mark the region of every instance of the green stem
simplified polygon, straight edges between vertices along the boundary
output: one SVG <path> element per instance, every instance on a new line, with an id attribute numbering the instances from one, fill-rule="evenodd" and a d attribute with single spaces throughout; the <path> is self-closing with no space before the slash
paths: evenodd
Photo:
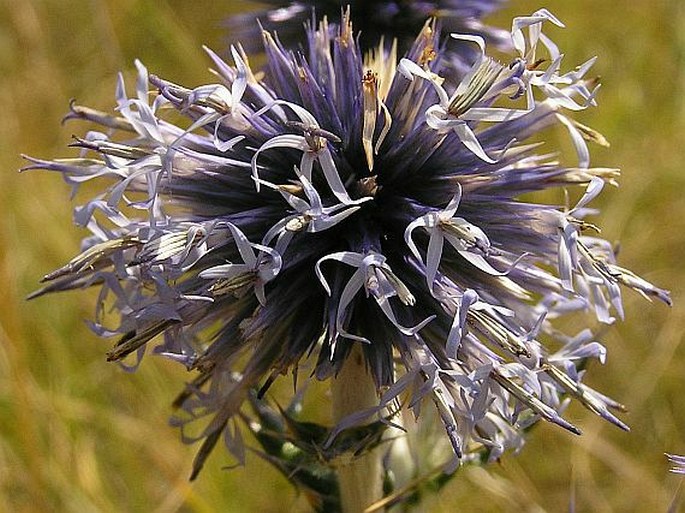
<path id="1" fill-rule="evenodd" d="M 361 513 L 368 507 L 382 498 L 382 470 L 381 451 L 374 449 L 348 462 L 343 463 L 338 469 L 338 476 L 342 507 L 343 513 Z M 355 345 L 348 357 L 341 371 L 332 383 L 332 397 L 333 421 L 338 422 L 349 414 L 378 405 L 378 398 L 376 388 L 373 380 L 366 368 L 362 351 L 359 346 Z"/>

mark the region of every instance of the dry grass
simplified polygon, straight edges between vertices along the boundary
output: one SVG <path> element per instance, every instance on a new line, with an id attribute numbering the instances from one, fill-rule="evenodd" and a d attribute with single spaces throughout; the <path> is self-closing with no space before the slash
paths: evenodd
<path id="1" fill-rule="evenodd" d="M 96 339 L 81 321 L 91 315 L 92 295 L 69 294 L 28 303 L 22 300 L 46 271 L 71 258 L 81 235 L 71 226 L 67 187 L 55 176 L 44 173 L 17 175 L 21 152 L 44 157 L 63 155 L 71 133 L 82 133 L 83 126 L 58 127 L 70 99 L 109 109 L 117 70 L 130 70 L 137 56 L 158 74 L 191 85 L 207 79 L 207 62 L 199 47 L 203 43 L 222 48 L 222 21 L 231 2 L 168 0 L 0 0 L 0 209 L 0 415 L 0 511 L 129 512 L 300 511 L 305 505 L 283 479 L 253 456 L 247 469 L 221 471 L 228 457 L 218 450 L 197 483 L 186 482 L 194 448 L 181 445 L 177 433 L 166 425 L 170 401 L 187 375 L 172 364 L 151 357 L 137 374 L 129 375 L 103 361 L 107 344 Z M 685 10 L 680 1 L 577 0 L 547 4 L 570 28 L 553 34 L 573 63 L 598 53 L 597 69 L 605 83 L 598 110 L 584 114 L 583 119 L 607 135 L 614 147 L 595 151 L 595 162 L 623 168 L 622 190 L 604 195 L 602 223 L 606 237 L 622 241 L 622 262 L 655 282 L 671 288 L 677 305 L 671 311 L 626 293 L 627 322 L 608 329 L 604 337 L 609 349 L 608 364 L 591 368 L 590 383 L 627 404 L 632 433 L 626 434 L 574 407 L 569 418 L 585 430 L 578 439 L 550 426 L 539 426 L 522 453 L 488 469 L 468 468 L 435 501 L 432 511 L 567 511 L 571 489 L 575 488 L 576 512 L 666 511 L 679 481 L 668 476 L 663 451 L 685 452 L 685 409 L 682 405 L 685 359 L 680 343 L 684 326 L 682 246 L 685 239 L 685 179 L 681 171 L 685 141 L 685 35 Z M 512 0 L 509 9 L 497 16 L 500 22 L 538 7 L 540 2 Z"/>

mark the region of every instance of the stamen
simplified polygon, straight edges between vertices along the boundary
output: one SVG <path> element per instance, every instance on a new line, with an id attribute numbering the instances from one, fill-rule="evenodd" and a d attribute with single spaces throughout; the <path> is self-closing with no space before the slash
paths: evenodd
<path id="1" fill-rule="evenodd" d="M 460 85 L 459 89 L 450 102 L 448 106 L 448 112 L 454 116 L 458 117 L 465 113 L 476 103 L 483 99 L 499 77 L 502 71 L 502 66 L 490 58 L 486 58 L 479 66 L 466 84 Z"/>
<path id="2" fill-rule="evenodd" d="M 362 142 L 364 149 L 369 171 L 373 170 L 374 163 L 373 154 L 373 142 L 372 140 L 375 129 L 377 116 L 379 108 L 378 103 L 378 83 L 377 76 L 372 70 L 367 70 L 362 80 L 363 94 L 363 102 L 364 106 L 363 119 Z"/>

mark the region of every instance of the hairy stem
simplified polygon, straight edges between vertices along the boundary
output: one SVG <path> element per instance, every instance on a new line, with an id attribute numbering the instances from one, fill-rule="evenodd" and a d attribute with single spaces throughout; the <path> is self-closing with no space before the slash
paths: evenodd
<path id="1" fill-rule="evenodd" d="M 343 513 L 361 513 L 372 504 L 382 498 L 382 471 L 381 452 L 375 449 L 341 465 L 338 470 L 338 475 Z M 366 368 L 361 347 L 355 345 L 338 376 L 332 381 L 332 396 L 333 419 L 336 423 L 351 413 L 379 404 L 375 385 L 371 376 Z"/>

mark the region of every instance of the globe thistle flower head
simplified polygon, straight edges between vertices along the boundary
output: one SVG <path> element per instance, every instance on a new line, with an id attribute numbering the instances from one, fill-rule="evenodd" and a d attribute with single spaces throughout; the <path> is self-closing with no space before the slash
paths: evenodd
<path id="1" fill-rule="evenodd" d="M 259 20 L 261 28 L 277 35 L 286 48 L 295 48 L 304 41 L 302 27 L 317 18 L 339 19 L 342 11 L 350 9 L 352 24 L 355 28 L 357 39 L 363 51 L 374 49 L 382 40 L 389 48 L 395 41 L 401 55 L 409 50 L 426 19 L 432 18 L 437 20 L 445 34 L 454 33 L 477 35 L 484 38 L 491 45 L 503 49 L 511 48 L 511 39 L 507 31 L 486 25 L 482 19 L 503 5 L 506 0 L 448 0 L 426 1 L 407 0 L 393 1 L 384 0 L 360 1 L 318 0 L 310 1 L 273 0 L 262 3 L 274 6 L 250 13 L 234 15 L 228 21 L 229 37 L 232 42 L 240 42 L 248 52 L 261 51 L 261 38 L 258 28 L 253 22 L 255 18 Z M 451 45 L 447 50 L 440 53 L 440 57 L 460 72 L 465 72 L 477 55 L 469 45 Z M 335 31 L 337 27 L 330 27 Z"/>
<path id="2" fill-rule="evenodd" d="M 557 320 L 570 312 L 587 311 L 606 324 L 623 315 L 620 285 L 670 304 L 669 294 L 618 265 L 611 247 L 585 218 L 597 212 L 588 207 L 607 183 L 616 184 L 618 170 L 590 167 L 587 140 L 602 142 L 601 135 L 571 119 L 569 114 L 595 104 L 596 82 L 586 77 L 593 60 L 563 73 L 561 55 L 542 28 L 562 23 L 546 10 L 515 19 L 511 31 L 512 61 L 503 64 L 487 56 L 485 39 L 467 33 L 450 37 L 473 46 L 476 57 L 471 68 L 455 86 L 443 81 L 440 54 L 445 48 L 434 23 L 425 23 L 410 50 L 397 62 L 396 51 L 382 46 L 364 56 L 347 14 L 333 32 L 325 19 L 307 30 L 307 53 L 288 51 L 270 32 L 262 32 L 267 61 L 262 80 L 256 77 L 241 46 L 231 48 L 232 65 L 208 50 L 216 70 L 216 82 L 190 89 L 150 74 L 139 61 L 136 93 L 129 97 L 122 78 L 117 88 L 117 113 L 112 115 L 73 105 L 70 116 L 101 125 L 73 144 L 82 150 L 78 158 L 49 161 L 31 158 L 30 167 L 59 172 L 74 189 L 90 179 L 106 184 L 101 193 L 75 210 L 75 221 L 92 232 L 81 252 L 65 266 L 45 276 L 46 286 L 33 295 L 93 286 L 101 291 L 92 328 L 101 336 L 120 337 L 107 358 L 121 362 L 131 354 L 141 359 L 148 344 L 156 344 L 153 352 L 182 363 L 197 375 L 175 402 L 180 411 L 175 419 L 188 441 L 204 440 L 194 467 L 194 476 L 220 437 L 238 458 L 244 457 L 239 426 L 248 416 L 241 407 L 281 375 L 303 368 L 318 380 L 335 379 L 354 346 L 360 348 L 379 395 L 377 406 L 352 413 L 329 432 L 323 449 L 334 447 L 336 438 L 372 419 L 386 427 L 403 408 L 419 417 L 433 407 L 454 453 L 444 468 L 451 471 L 463 459 L 496 459 L 507 449 L 521 447 L 523 430 L 541 418 L 579 434 L 561 415 L 570 397 L 622 429 L 628 429 L 613 413 L 622 406 L 584 384 L 580 364 L 591 358 L 604 363 L 605 350 L 588 329 L 568 336 L 559 330 Z M 578 165 L 563 165 L 525 140 L 556 123 L 566 128 L 577 151 Z M 583 188 L 575 207 L 520 200 L 522 194 L 546 189 Z M 120 313 L 119 325 L 108 326 L 105 303 Z"/>

